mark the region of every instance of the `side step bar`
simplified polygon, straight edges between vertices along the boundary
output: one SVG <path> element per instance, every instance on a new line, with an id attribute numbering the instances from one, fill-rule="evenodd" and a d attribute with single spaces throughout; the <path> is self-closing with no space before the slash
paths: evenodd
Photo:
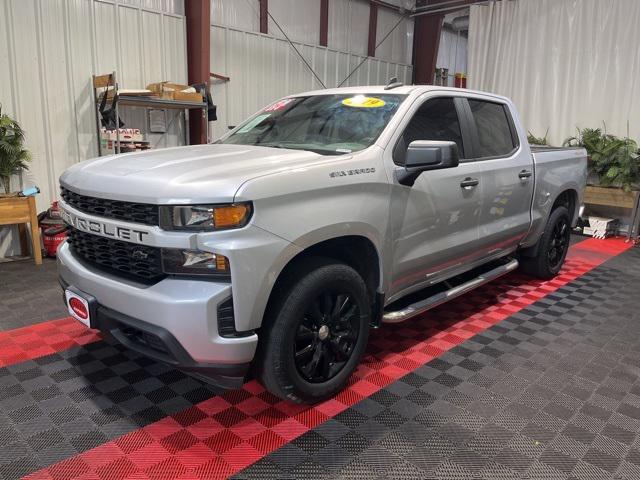
<path id="1" fill-rule="evenodd" d="M 432 296 L 408 306 L 400 310 L 385 312 L 382 318 L 383 323 L 399 323 L 422 313 L 463 294 L 475 288 L 498 278 L 516 269 L 519 265 L 518 260 L 512 259 L 507 263 L 482 274 L 475 278 L 443 292 L 438 293 Z"/>

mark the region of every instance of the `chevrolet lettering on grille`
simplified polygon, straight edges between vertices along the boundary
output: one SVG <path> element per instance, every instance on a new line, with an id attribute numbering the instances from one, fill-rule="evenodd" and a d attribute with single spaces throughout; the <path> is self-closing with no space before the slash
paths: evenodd
<path id="1" fill-rule="evenodd" d="M 127 227 L 109 224 L 80 216 L 61 208 L 62 217 L 65 222 L 81 231 L 121 240 L 144 244 L 145 243 L 145 237 L 149 235 L 148 232 Z"/>

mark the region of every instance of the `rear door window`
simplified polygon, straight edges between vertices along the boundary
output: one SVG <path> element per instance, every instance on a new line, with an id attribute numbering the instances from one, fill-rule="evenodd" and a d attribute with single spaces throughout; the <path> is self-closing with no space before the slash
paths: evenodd
<path id="1" fill-rule="evenodd" d="M 478 158 L 507 156 L 515 150 L 517 146 L 517 141 L 514 134 L 510 117 L 505 105 L 497 103 L 473 99 L 469 99 L 468 102 L 474 121 L 477 133 L 477 140 L 474 151 L 474 157 Z"/>

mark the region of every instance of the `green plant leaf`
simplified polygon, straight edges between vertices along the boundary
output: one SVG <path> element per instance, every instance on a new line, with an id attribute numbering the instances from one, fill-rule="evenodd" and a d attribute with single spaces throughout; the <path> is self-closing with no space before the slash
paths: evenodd
<path id="1" fill-rule="evenodd" d="M 7 185 L 11 176 L 18 174 L 24 170 L 28 169 L 28 164 L 31 160 L 31 155 L 29 151 L 24 148 L 25 134 L 18 122 L 7 115 L 2 113 L 2 107 L 0 104 L 0 178 L 3 184 Z"/>

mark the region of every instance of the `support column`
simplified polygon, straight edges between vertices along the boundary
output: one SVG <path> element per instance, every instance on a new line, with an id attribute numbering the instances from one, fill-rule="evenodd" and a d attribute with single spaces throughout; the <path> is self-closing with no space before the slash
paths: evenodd
<path id="1" fill-rule="evenodd" d="M 376 44 L 377 40 L 377 27 L 378 9 L 378 5 L 374 3 L 370 3 L 369 27 L 368 34 L 368 51 L 367 55 L 371 57 L 375 57 Z"/>
<path id="2" fill-rule="evenodd" d="M 259 20 L 260 26 L 260 32 L 266 34 L 268 33 L 268 0 L 259 0 L 260 10 L 260 16 Z"/>
<path id="3" fill-rule="evenodd" d="M 187 48 L 188 84 L 201 83 L 208 85 L 210 73 L 210 0 L 185 0 Z M 207 143 L 206 130 L 207 112 L 202 109 L 194 109 L 189 111 L 189 133 L 190 145 Z"/>
<path id="4" fill-rule="evenodd" d="M 328 47 L 328 33 L 329 11 L 329 0 L 321 0 L 320 11 L 320 32 L 319 43 L 321 46 Z"/>
<path id="5" fill-rule="evenodd" d="M 413 71 L 414 81 L 415 84 L 432 84 L 434 78 L 439 47 L 440 40 L 444 18 L 444 14 L 434 14 L 432 15 L 425 15 L 416 17 L 414 31 Z M 419 2 L 417 6 L 425 6 L 429 4 L 438 2 L 428 1 L 423 2 Z"/>

